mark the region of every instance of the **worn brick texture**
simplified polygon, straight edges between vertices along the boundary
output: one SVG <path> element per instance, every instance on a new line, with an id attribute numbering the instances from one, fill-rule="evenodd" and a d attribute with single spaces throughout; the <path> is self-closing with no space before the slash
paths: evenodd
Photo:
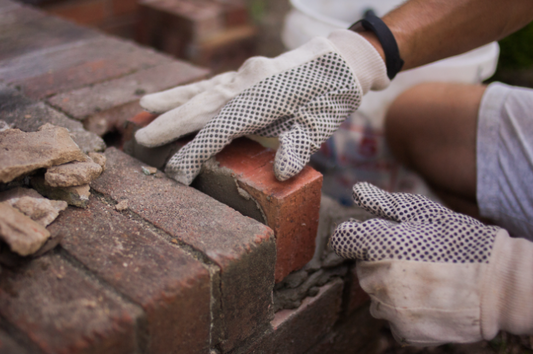
<path id="1" fill-rule="evenodd" d="M 210 346 L 210 303 L 211 283 L 209 273 L 202 263 L 172 243 L 168 237 L 158 235 L 141 222 L 132 220 L 130 215 L 119 213 L 110 206 L 97 198 L 93 198 L 86 209 L 70 208 L 59 217 L 49 228 L 52 234 L 63 235 L 61 246 L 78 261 L 99 277 L 129 299 L 141 306 L 146 314 L 148 342 L 147 349 L 149 353 L 162 353 L 205 352 Z"/>
<path id="2" fill-rule="evenodd" d="M 310 349 L 323 337 L 327 335 L 338 319 L 341 308 L 343 284 L 341 280 L 338 279 L 330 283 L 321 287 L 317 295 L 313 297 L 309 297 L 304 300 L 299 308 L 292 310 L 282 310 L 277 312 L 271 323 L 271 330 L 266 333 L 262 337 L 247 348 L 242 348 L 234 353 L 260 354 L 281 353 L 289 353 L 296 354 L 305 353 Z"/>
<path id="3" fill-rule="evenodd" d="M 219 343 L 226 351 L 232 348 L 238 343 L 266 326 L 272 315 L 271 310 L 276 252 L 274 236 L 271 229 L 252 219 L 244 217 L 229 207 L 192 188 L 180 184 L 168 178 L 159 172 L 154 175 L 145 175 L 142 171 L 143 163 L 115 149 L 111 148 L 106 151 L 107 163 L 106 171 L 90 186 L 98 192 L 108 196 L 117 202 L 127 199 L 130 210 L 166 233 L 177 242 L 187 244 L 203 254 L 220 269 L 216 276 L 219 282 L 217 303 L 214 307 L 214 343 Z"/>
<path id="4" fill-rule="evenodd" d="M 277 257 L 275 275 L 275 281 L 279 282 L 293 271 L 300 269 L 312 259 L 315 252 L 315 243 L 318 227 L 322 181 L 322 175 L 308 165 L 296 176 L 285 182 L 280 182 L 274 177 L 273 166 L 275 155 L 275 150 L 263 147 L 258 143 L 246 138 L 241 138 L 235 140 L 215 156 L 214 160 L 206 165 L 195 180 L 192 186 L 240 212 L 261 222 L 272 228 L 276 236 Z M 181 140 L 157 148 L 144 148 L 134 141 L 135 131 L 151 123 L 157 116 L 146 113 L 142 113 L 130 118 L 127 122 L 125 151 L 152 166 L 162 169 L 170 157 L 189 140 Z"/>

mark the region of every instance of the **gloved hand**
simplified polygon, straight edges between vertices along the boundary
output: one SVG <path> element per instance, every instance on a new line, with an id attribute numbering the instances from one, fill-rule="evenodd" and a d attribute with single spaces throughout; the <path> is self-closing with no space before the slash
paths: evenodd
<path id="1" fill-rule="evenodd" d="M 533 244 L 523 239 L 510 238 L 505 230 L 492 226 L 487 226 L 472 218 L 452 211 L 422 196 L 402 193 L 387 193 L 367 183 L 357 183 L 352 190 L 355 203 L 378 217 L 361 223 L 351 221 L 340 224 L 330 239 L 330 244 L 341 257 L 357 259 L 357 273 L 361 286 L 371 297 L 371 313 L 374 317 L 389 320 L 393 335 L 399 342 L 419 346 L 429 346 L 452 342 L 475 342 L 483 339 L 490 340 L 502 329 L 515 334 L 533 334 Z"/>
<path id="2" fill-rule="evenodd" d="M 309 162 L 310 157 L 339 126 L 347 116 L 358 108 L 362 96 L 370 89 L 383 89 L 390 83 L 383 60 L 373 46 L 361 36 L 349 30 L 338 30 L 327 37 L 316 38 L 299 48 L 272 59 L 257 57 L 247 60 L 237 72 L 229 72 L 204 81 L 145 96 L 139 101 L 142 107 L 153 113 L 164 113 L 148 126 L 138 131 L 135 136 L 138 143 L 150 147 L 162 145 L 191 132 L 201 129 L 196 138 L 184 147 L 168 161 L 165 173 L 179 182 L 189 185 L 199 172 L 203 163 L 218 152 L 235 138 L 250 134 L 266 137 L 279 137 L 280 145 L 275 158 L 274 168 L 277 179 L 283 181 L 297 174 Z"/>

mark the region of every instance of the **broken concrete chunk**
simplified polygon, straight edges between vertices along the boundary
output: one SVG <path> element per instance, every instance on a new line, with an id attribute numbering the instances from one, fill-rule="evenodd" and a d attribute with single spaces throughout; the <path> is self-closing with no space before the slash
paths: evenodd
<path id="1" fill-rule="evenodd" d="M 126 199 L 121 201 L 115 205 L 115 209 L 118 211 L 123 211 L 128 209 L 128 200 Z"/>
<path id="2" fill-rule="evenodd" d="M 39 168 L 45 168 L 66 163 L 73 161 L 85 161 L 86 157 L 71 138 L 67 129 L 54 126 L 50 124 L 46 124 L 37 132 L 33 132 L 27 133 L 17 129 L 10 129 L 0 132 L 0 182 L 5 183 L 9 182 L 20 176 L 27 174 Z"/>
<path id="3" fill-rule="evenodd" d="M 0 203 L 0 238 L 6 242 L 12 251 L 22 256 L 27 256 L 37 251 L 46 241 L 49 238 L 50 234 L 44 227 L 32 220 L 5 202 Z"/>
<path id="4" fill-rule="evenodd" d="M 56 200 L 61 200 L 65 201 L 70 205 L 83 208 L 86 208 L 89 202 L 90 190 L 90 186 L 88 185 L 69 187 L 51 187 L 46 184 L 44 178 L 40 177 L 32 177 L 30 181 L 32 187 L 36 189 L 40 193 L 48 198 Z"/>
<path id="5" fill-rule="evenodd" d="M 0 120 L 0 132 L 4 131 L 5 130 L 12 129 L 12 126 L 3 120 Z"/>
<path id="6" fill-rule="evenodd" d="M 96 163 L 100 165 L 103 171 L 104 169 L 105 171 L 106 160 L 107 160 L 104 154 L 93 152 L 89 152 L 88 155 L 94 163 Z"/>
<path id="7" fill-rule="evenodd" d="M 64 187 L 79 186 L 88 184 L 95 179 L 99 177 L 102 172 L 102 168 L 99 164 L 92 162 L 75 162 L 49 168 L 45 175 L 46 184 L 52 187 Z"/>
<path id="8" fill-rule="evenodd" d="M 32 189 L 19 187 L 2 193 L 0 193 L 0 201 L 5 201 L 10 205 L 40 224 L 45 227 L 55 220 L 59 214 L 59 212 L 66 209 L 68 205 L 65 201 L 50 200 L 42 197 L 38 192 Z"/>

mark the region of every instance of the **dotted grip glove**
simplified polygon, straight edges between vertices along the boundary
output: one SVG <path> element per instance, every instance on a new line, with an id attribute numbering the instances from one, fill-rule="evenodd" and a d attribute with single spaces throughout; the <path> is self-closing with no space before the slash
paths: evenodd
<path id="1" fill-rule="evenodd" d="M 194 140 L 185 146 L 168 161 L 165 173 L 179 182 L 189 185 L 200 171 L 202 164 L 236 138 L 250 134 L 266 137 L 279 137 L 280 145 L 275 158 L 274 171 L 277 179 L 283 181 L 297 174 L 309 162 L 310 157 L 339 126 L 347 116 L 358 108 L 362 95 L 371 89 L 383 89 L 390 83 L 383 60 L 373 46 L 361 36 L 349 30 L 339 30 L 329 36 L 316 38 L 299 48 L 272 59 L 257 57 L 247 60 L 237 72 L 229 72 L 204 81 L 145 96 L 139 101 L 143 108 L 154 113 L 164 113 L 148 126 L 138 131 L 135 136 L 138 143 L 148 147 L 163 145 L 184 135 L 201 129 Z"/>
<path id="2" fill-rule="evenodd" d="M 340 256 L 357 260 L 357 273 L 361 286 L 371 297 L 371 313 L 374 317 L 388 320 L 393 334 L 398 342 L 419 346 L 429 346 L 452 342 L 472 342 L 492 339 L 501 329 L 516 334 L 533 334 L 533 244 L 525 239 L 510 238 L 505 230 L 492 226 L 487 226 L 472 218 L 452 211 L 422 196 L 402 193 L 388 193 L 367 183 L 357 183 L 352 190 L 355 203 L 378 217 L 361 223 L 351 221 L 340 224 L 330 239 L 330 245 Z"/>

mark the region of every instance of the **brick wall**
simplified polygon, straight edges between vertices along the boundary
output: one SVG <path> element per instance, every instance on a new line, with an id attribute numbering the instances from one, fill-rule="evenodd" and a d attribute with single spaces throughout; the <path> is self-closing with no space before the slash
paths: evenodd
<path id="1" fill-rule="evenodd" d="M 353 265 L 343 264 L 333 270 L 302 269 L 313 256 L 320 198 L 320 175 L 310 170 L 308 181 L 274 187 L 271 182 L 256 177 L 269 175 L 262 172 L 241 170 L 238 154 L 230 149 L 220 156 L 222 164 L 239 175 L 240 187 L 256 198 L 265 197 L 260 206 L 275 221 L 255 220 L 196 189 L 178 184 L 160 172 L 148 176 L 141 168 L 147 164 L 105 144 L 101 137 L 112 131 L 122 132 L 126 119 L 142 112 L 137 100 L 144 94 L 205 78 L 209 71 L 137 45 L 113 38 L 8 0 L 0 0 L 0 119 L 24 131 L 34 131 L 47 122 L 68 128 L 74 139 L 85 152 L 106 150 L 107 164 L 105 172 L 91 186 L 92 195 L 86 209 L 69 207 L 49 228 L 53 236 L 63 236 L 60 245 L 42 257 L 9 267 L 3 265 L 0 274 L 0 353 L 222 353 L 285 352 L 302 353 L 349 336 L 344 322 L 367 313 L 366 302 L 348 305 L 358 293 L 352 287 Z M 292 199 L 316 208 L 308 214 L 309 226 L 305 237 L 292 231 L 283 236 L 281 225 L 301 221 L 297 213 L 287 218 Z M 305 287 L 296 285 L 297 299 L 290 303 L 277 300 L 285 296 L 292 283 L 285 281 L 285 275 L 295 271 L 309 274 Z M 377 330 L 371 329 L 372 336 L 359 340 L 362 347 L 376 340 Z M 289 209 L 283 215 L 268 211 L 269 204 Z M 370 319 L 364 326 L 380 327 L 379 322 Z M 264 162 L 270 165 L 273 154 L 269 151 Z M 243 156 L 244 161 L 255 160 L 250 156 Z M 128 208 L 114 208 L 120 202 Z M 301 197 L 312 196 L 307 202 Z"/>

